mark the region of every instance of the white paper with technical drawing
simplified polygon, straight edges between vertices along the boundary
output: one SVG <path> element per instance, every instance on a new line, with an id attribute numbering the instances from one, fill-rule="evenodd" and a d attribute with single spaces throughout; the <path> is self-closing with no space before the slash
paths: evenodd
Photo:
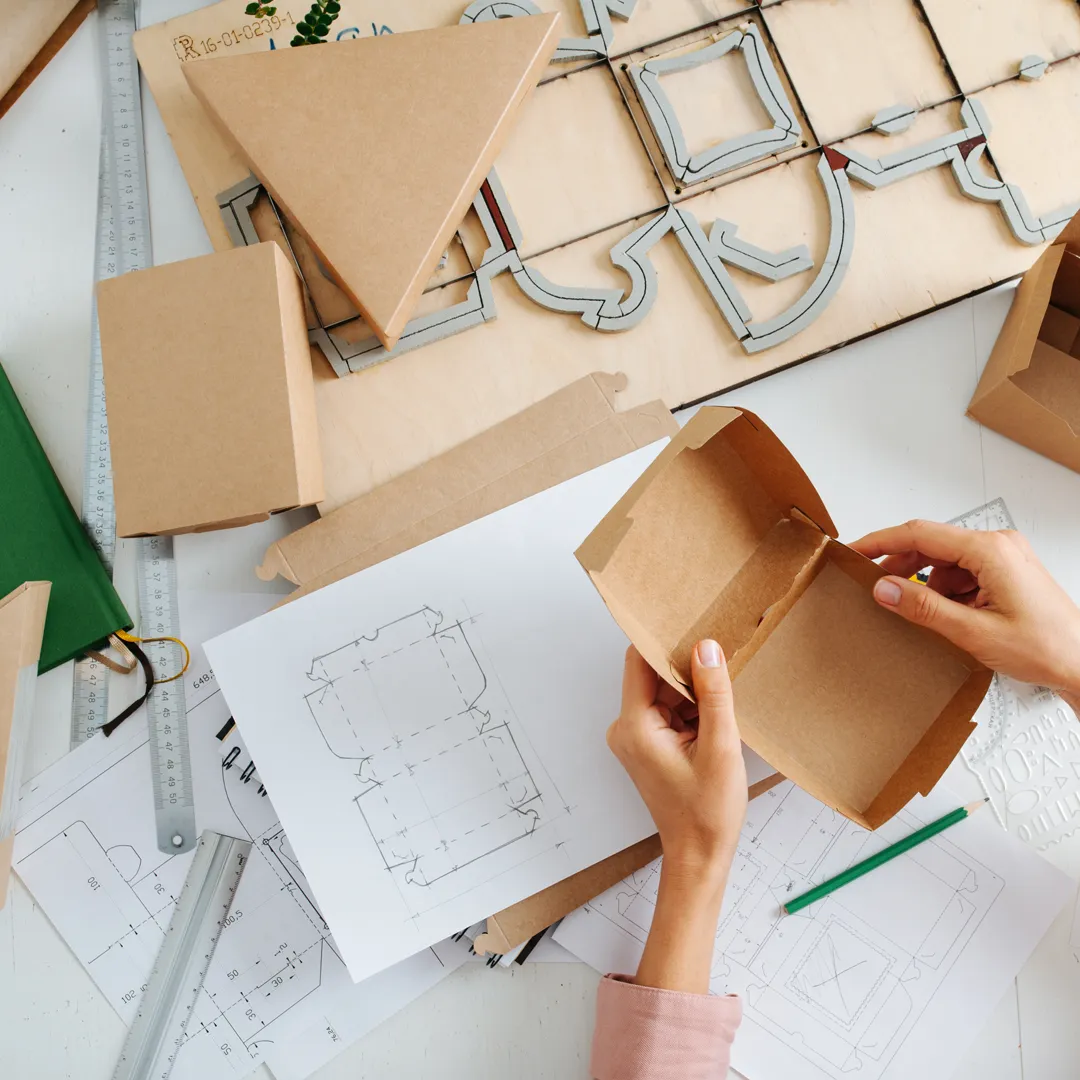
<path id="1" fill-rule="evenodd" d="M 625 639 L 572 552 L 662 447 L 656 443 L 311 594 L 207 644 L 215 671 L 352 975 L 359 980 L 650 835 L 655 830 L 639 796 L 605 745 L 604 732 L 618 706 Z"/>
<path id="2" fill-rule="evenodd" d="M 285 1075 L 307 1075 L 446 975 L 467 958 L 466 948 L 448 943 L 420 953 L 377 978 L 357 986 L 350 978 L 237 732 L 218 738 L 230 715 L 200 649 L 195 649 L 187 687 L 190 739 L 199 826 L 254 840 L 253 847 L 171 1080 L 215 1080 L 248 1075 L 261 1061 L 281 1058 Z M 133 1019 L 192 855 L 168 856 L 157 851 L 145 716 L 141 710 L 107 739 L 99 734 L 25 786 L 17 826 L 14 865 L 25 885 L 126 1024 Z M 215 632 L 264 611 L 274 596 L 181 595 L 182 622 L 193 641 L 200 622 Z"/>
<path id="3" fill-rule="evenodd" d="M 758 1080 L 947 1080 L 960 1062 L 968 1042 L 980 1032 L 1012 980 L 1075 889 L 1075 882 L 1001 830 L 985 810 L 796 914 L 782 917 L 779 905 L 955 808 L 959 801 L 940 789 L 912 804 L 875 833 L 868 833 L 786 781 L 750 803 L 718 927 L 710 985 L 713 993 L 740 993 L 745 1015 L 732 1051 L 732 1067 Z M 599 971 L 635 971 L 652 918 L 661 861 L 657 860 L 566 918 L 556 932 L 556 940 Z"/>

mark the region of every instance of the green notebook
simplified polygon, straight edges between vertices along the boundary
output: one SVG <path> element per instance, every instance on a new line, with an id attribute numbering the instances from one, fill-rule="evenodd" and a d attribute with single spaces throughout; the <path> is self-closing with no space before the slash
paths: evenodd
<path id="1" fill-rule="evenodd" d="M 27 581 L 42 580 L 52 582 L 39 665 L 40 674 L 103 644 L 114 631 L 132 628 L 132 621 L 124 607 L 97 552 L 65 494 L 3 370 L 0 365 L 0 490 L 3 496 L 0 512 L 0 596 L 6 595 Z"/>

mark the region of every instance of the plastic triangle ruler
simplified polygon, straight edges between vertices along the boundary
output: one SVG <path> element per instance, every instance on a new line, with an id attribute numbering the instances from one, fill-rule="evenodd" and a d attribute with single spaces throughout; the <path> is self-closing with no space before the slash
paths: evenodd
<path id="1" fill-rule="evenodd" d="M 251 849 L 251 843 L 209 831 L 202 834 L 136 1015 L 124 1045 L 112 1080 L 168 1080 L 178 1053 L 185 1041 L 187 1028 L 222 931 L 226 923 L 239 881 Z"/>

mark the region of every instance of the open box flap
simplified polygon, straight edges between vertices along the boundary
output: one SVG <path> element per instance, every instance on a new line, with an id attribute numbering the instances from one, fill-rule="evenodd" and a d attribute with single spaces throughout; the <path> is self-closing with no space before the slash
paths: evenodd
<path id="1" fill-rule="evenodd" d="M 1046 310 L 1049 305 L 1057 272 L 1065 251 L 1064 245 L 1055 244 L 1045 251 L 1020 281 L 1007 317 L 984 370 L 972 401 L 972 407 L 1011 375 L 1028 367 Z"/>
<path id="2" fill-rule="evenodd" d="M 789 451 L 757 416 L 739 408 L 709 407 L 696 414 L 582 543 L 576 554 L 615 617 L 648 662 L 675 688 L 688 695 L 688 656 L 693 634 L 731 622 L 730 634 L 719 638 L 729 656 L 753 631 L 754 623 L 745 621 L 752 606 L 759 614 L 786 592 L 791 578 L 812 556 L 826 536 L 836 537 L 836 528 L 815 488 Z M 669 557 L 657 564 L 654 551 L 663 549 Z"/>

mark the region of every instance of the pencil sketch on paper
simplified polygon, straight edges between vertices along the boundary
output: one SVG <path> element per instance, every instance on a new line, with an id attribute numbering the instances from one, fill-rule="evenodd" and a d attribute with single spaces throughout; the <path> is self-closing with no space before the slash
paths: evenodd
<path id="1" fill-rule="evenodd" d="M 868 833 L 787 782 L 753 801 L 733 865 L 716 937 L 710 985 L 714 993 L 738 992 L 743 996 L 745 1016 L 814 1066 L 814 1076 L 880 1078 L 1004 888 L 1003 878 L 942 836 L 903 857 L 904 889 L 891 889 L 881 876 L 871 891 L 841 890 L 797 915 L 782 916 L 781 903 L 923 824 L 907 810 L 877 834 Z M 556 938 L 580 956 L 582 936 L 625 938 L 624 947 L 642 949 L 653 917 L 661 862 L 657 860 L 593 901 L 563 924 Z"/>
<path id="2" fill-rule="evenodd" d="M 329 752 L 352 770 L 356 793 L 353 801 L 408 909 L 414 916 L 475 885 L 491 856 L 538 837 L 543 826 L 570 810 L 557 799 L 546 801 L 536 766 L 527 760 L 510 704 L 481 658 L 469 619 L 455 621 L 426 606 L 313 660 L 306 676 L 315 686 L 304 699 Z"/>
<path id="3" fill-rule="evenodd" d="M 247 1075 L 272 1051 L 319 1024 L 304 1050 L 317 1065 L 349 1036 L 355 987 L 245 748 L 228 723 L 214 740 L 227 708 L 217 692 L 196 699 L 188 712 L 197 754 L 220 755 L 219 789 L 234 818 L 229 832 L 252 841 L 251 853 L 196 1004 L 173 1074 L 174 1080 L 219 1080 Z M 16 865 L 21 877 L 124 1022 L 131 1024 L 185 879 L 191 855 L 169 856 L 158 851 L 150 806 L 148 746 L 145 731 L 85 773 L 46 812 L 21 820 Z M 421 991 L 449 967 L 434 949 L 411 961 Z M 361 1031 L 370 1008 L 358 1001 Z"/>

